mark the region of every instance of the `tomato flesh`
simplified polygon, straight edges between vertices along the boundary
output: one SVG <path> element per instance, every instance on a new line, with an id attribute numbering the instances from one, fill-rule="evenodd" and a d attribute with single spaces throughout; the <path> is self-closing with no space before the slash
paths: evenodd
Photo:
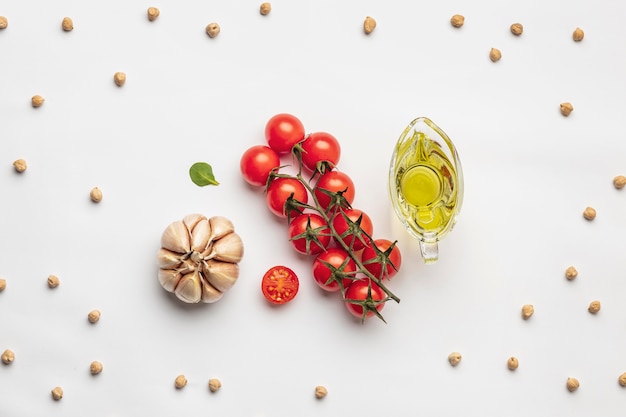
<path id="1" fill-rule="evenodd" d="M 283 304 L 292 300 L 297 294 L 299 287 L 299 280 L 297 276 L 290 268 L 283 266 L 274 266 L 265 273 L 262 279 L 262 293 L 269 302 L 273 304 Z"/>

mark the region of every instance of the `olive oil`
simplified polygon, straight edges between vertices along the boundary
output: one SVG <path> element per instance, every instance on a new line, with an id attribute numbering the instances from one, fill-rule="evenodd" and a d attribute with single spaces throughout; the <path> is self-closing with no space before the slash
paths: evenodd
<path id="1" fill-rule="evenodd" d="M 422 243 L 431 244 L 431 248 L 421 248 L 426 262 L 435 262 L 438 254 L 436 243 L 444 237 L 453 227 L 462 202 L 462 176 L 456 150 L 447 136 L 428 119 L 418 118 L 405 130 L 397 143 L 391 162 L 389 183 L 391 197 L 395 211 L 410 233 Z M 430 254 L 424 254 L 426 249 L 430 249 Z"/>

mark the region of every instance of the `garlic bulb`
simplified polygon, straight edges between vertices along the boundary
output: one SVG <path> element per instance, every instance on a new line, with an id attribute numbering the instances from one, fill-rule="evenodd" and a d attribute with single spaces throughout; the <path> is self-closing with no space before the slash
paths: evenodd
<path id="1" fill-rule="evenodd" d="M 239 275 L 239 269 L 238 262 L 243 258 L 243 243 L 240 237 L 235 233 L 233 223 L 224 217 L 216 216 L 208 219 L 199 213 L 185 216 L 182 220 L 171 223 L 164 231 L 161 238 L 161 246 L 157 254 L 157 263 L 159 268 L 158 279 L 162 287 L 168 292 L 172 292 L 181 300 L 187 303 L 213 303 L 222 298 L 224 292 L 230 289 L 235 283 Z"/>

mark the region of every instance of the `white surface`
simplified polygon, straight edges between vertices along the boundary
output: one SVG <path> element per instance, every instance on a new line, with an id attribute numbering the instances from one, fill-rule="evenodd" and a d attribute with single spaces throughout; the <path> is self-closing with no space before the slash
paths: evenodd
<path id="1" fill-rule="evenodd" d="M 258 15 L 260 1 L 138 2 L 31 1 L 6 0 L 0 6 L 10 25 L 0 36 L 0 274 L 8 283 L 0 298 L 0 350 L 15 350 L 15 363 L 0 367 L 0 416 L 116 416 L 204 414 L 238 416 L 428 415 L 432 416 L 623 415 L 626 393 L 616 380 L 626 369 L 626 290 L 624 254 L 626 191 L 613 189 L 612 177 L 626 173 L 626 143 L 623 132 L 626 62 L 623 20 L 626 4 L 619 1 L 350 1 L 274 1 L 270 16 Z M 279 111 L 298 115 L 308 131 L 326 130 L 340 139 L 343 152 L 339 167 L 353 177 L 358 191 L 355 204 L 373 217 L 376 236 L 397 239 L 404 256 L 403 268 L 390 287 L 402 300 L 383 309 L 388 325 L 374 319 L 362 325 L 349 316 L 337 297 L 323 295 L 310 279 L 310 259 L 296 255 L 285 238 L 286 226 L 268 212 L 261 192 L 245 185 L 239 174 L 239 157 L 247 147 L 263 142 L 264 121 Z M 439 264 L 423 266 L 415 244 L 394 220 L 387 197 L 387 169 L 393 145 L 406 124 L 418 116 L 429 116 L 455 140 L 465 171 L 465 201 L 458 225 L 442 244 Z M 192 212 L 229 217 L 244 240 L 246 251 L 238 284 L 215 305 L 185 306 L 161 288 L 156 279 L 155 256 L 164 227 Z M 261 275 L 274 264 L 287 264 L 301 276 L 301 291 L 291 304 L 272 309 L 259 290 Z M 220 187 L 197 188 L 188 178 L 188 166 L 201 159 L 213 165 Z M 379 25 L 369 37 L 362 33 L 364 16 L 375 16 Z M 214 20 L 223 27 L 219 37 L 209 40 L 203 28 Z M 88 200 L 91 187 L 100 186 L 105 197 L 99 206 Z M 534 304 L 536 313 L 528 322 L 519 317 L 522 304 Z M 596 220 L 587 223 L 580 214 L 588 204 L 599 211 Z M 111 80 L 115 71 L 127 72 L 127 85 L 118 89 Z M 23 157 L 30 167 L 23 175 L 15 174 L 11 163 Z M 568 376 L 578 377 L 582 387 L 572 394 L 564 388 Z M 453 29 L 448 19 L 457 12 L 467 17 L 462 29 Z M 224 385 L 217 394 L 208 393 L 207 380 L 217 376 Z M 159 19 L 149 23 L 144 10 L 154 4 L 162 10 Z M 452 350 L 463 353 L 462 363 L 453 369 L 446 360 Z M 88 371 L 92 359 L 104 363 L 104 372 L 93 378 Z M 85 317 L 95 307 L 103 312 L 99 323 L 90 326 Z M 315 385 L 326 385 L 330 394 L 320 402 L 313 397 Z M 174 378 L 182 372 L 190 381 L 184 390 L 174 390 Z M 571 101 L 575 111 L 566 119 L 558 110 L 560 102 Z M 594 317 L 585 310 L 593 299 L 602 301 L 602 311 Z M 513 354 L 521 360 L 518 371 L 508 372 L 505 361 Z M 563 271 L 572 264 L 580 271 L 576 281 L 566 281 Z M 50 291 L 46 284 L 48 274 L 58 274 L 62 286 Z M 33 110 L 29 98 L 38 93 L 47 99 L 43 107 Z M 49 390 L 58 385 L 66 392 L 61 402 L 52 401 Z M 517 38 L 508 31 L 513 22 L 523 22 L 525 33 Z M 576 44 L 570 37 L 577 25 L 585 30 L 585 40 Z M 74 32 L 60 31 L 63 16 L 74 18 Z M 492 64 L 487 55 L 493 46 L 502 50 L 502 60 Z"/>

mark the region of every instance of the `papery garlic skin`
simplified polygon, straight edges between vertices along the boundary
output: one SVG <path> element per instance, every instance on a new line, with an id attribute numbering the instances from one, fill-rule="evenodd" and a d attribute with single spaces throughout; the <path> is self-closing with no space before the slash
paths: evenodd
<path id="1" fill-rule="evenodd" d="M 161 238 L 161 248 L 157 251 L 158 281 L 166 291 L 174 293 L 181 301 L 188 303 L 214 303 L 223 297 L 224 292 L 232 288 L 239 276 L 239 263 L 243 257 L 243 243 L 240 236 L 236 234 L 232 222 L 225 217 L 219 216 L 208 218 L 200 214 L 189 214 L 181 220 L 171 223 L 164 231 Z"/>

